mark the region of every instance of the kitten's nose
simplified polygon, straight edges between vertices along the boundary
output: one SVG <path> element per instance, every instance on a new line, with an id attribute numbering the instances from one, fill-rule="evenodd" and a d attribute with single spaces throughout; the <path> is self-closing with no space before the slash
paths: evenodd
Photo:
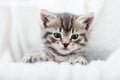
<path id="1" fill-rule="evenodd" d="M 70 44 L 67 43 L 63 43 L 63 44 L 65 48 Z"/>

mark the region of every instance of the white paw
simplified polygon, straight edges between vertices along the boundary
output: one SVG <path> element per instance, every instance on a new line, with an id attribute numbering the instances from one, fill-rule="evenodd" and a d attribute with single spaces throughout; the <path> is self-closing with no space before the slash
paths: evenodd
<path id="1" fill-rule="evenodd" d="M 79 57 L 75 58 L 73 57 L 72 59 L 72 56 L 69 60 L 69 63 L 73 65 L 78 63 L 82 65 L 87 65 L 87 60 L 83 57 Z"/>
<path id="2" fill-rule="evenodd" d="M 29 54 L 31 55 L 26 55 L 22 60 L 22 62 L 28 63 L 32 63 L 44 61 L 49 61 L 50 60 L 49 57 L 43 56 L 39 54 Z"/>

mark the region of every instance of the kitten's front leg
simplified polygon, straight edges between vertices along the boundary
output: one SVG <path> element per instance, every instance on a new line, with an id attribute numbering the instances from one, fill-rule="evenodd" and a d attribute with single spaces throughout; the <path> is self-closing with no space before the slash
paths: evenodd
<path id="1" fill-rule="evenodd" d="M 73 64 L 80 63 L 82 65 L 87 65 L 87 60 L 82 56 L 76 56 L 78 57 L 74 56 L 71 56 L 69 59 L 69 63 L 75 65 Z"/>
<path id="2" fill-rule="evenodd" d="M 44 53 L 38 52 L 34 52 L 30 53 L 30 54 L 23 57 L 22 62 L 29 63 L 33 63 L 37 62 L 46 61 L 52 60 L 52 58 Z"/>

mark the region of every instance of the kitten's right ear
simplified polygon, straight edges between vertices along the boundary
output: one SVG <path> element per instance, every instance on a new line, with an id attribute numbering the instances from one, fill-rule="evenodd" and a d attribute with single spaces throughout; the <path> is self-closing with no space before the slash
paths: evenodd
<path id="1" fill-rule="evenodd" d="M 83 26 L 86 30 L 90 30 L 91 28 L 91 24 L 93 23 L 94 17 L 94 13 L 87 13 L 83 15 L 82 15 L 77 18 L 77 22 L 81 24 L 79 25 L 83 25 L 82 28 Z"/>
<path id="2" fill-rule="evenodd" d="M 51 22 L 52 22 L 57 18 L 56 15 L 50 12 L 43 9 L 42 9 L 40 13 L 40 17 L 42 24 L 44 28 L 47 28 Z"/>

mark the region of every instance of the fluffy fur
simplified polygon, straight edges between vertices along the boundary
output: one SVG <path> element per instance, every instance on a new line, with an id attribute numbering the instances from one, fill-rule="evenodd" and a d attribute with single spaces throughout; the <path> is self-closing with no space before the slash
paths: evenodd
<path id="1" fill-rule="evenodd" d="M 41 24 L 42 31 L 43 33 L 42 38 L 44 45 L 44 50 L 40 52 L 33 51 L 30 56 L 26 59 L 23 61 L 27 62 L 32 63 L 40 61 L 47 61 L 51 60 L 60 63 L 60 62 L 64 62 L 66 61 L 71 63 L 72 64 L 78 63 L 83 64 L 87 64 L 86 55 L 86 46 L 89 38 L 90 30 L 91 23 L 93 22 L 93 17 L 94 19 L 93 13 L 90 13 L 82 15 L 76 15 L 68 13 L 53 13 L 45 10 L 41 10 L 40 16 L 41 22 L 40 20 Z"/>

